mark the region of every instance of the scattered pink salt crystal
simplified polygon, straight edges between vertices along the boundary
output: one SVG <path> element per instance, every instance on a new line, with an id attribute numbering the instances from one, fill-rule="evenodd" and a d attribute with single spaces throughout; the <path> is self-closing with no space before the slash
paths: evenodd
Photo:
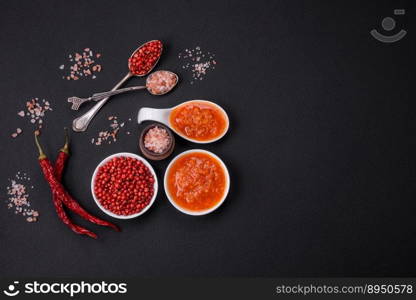
<path id="1" fill-rule="evenodd" d="M 17 128 L 16 130 L 17 131 L 13 133 L 10 135 L 14 138 L 16 138 L 21 132 L 22 134 L 22 129 L 21 128 Z"/>
<path id="2" fill-rule="evenodd" d="M 26 219 L 27 222 L 36 222 L 39 215 L 39 212 L 31 208 L 31 204 L 29 200 L 29 189 L 26 185 L 26 182 L 30 180 L 30 177 L 27 176 L 27 174 L 19 171 L 14 177 L 13 179 L 9 179 L 10 184 L 7 188 L 8 201 L 7 204 L 8 209 L 12 209 L 16 215 L 28 216 Z M 30 187 L 33 189 L 33 186 Z"/>
<path id="3" fill-rule="evenodd" d="M 90 77 L 95 80 L 96 76 L 94 73 L 100 72 L 102 68 L 101 65 L 97 64 L 96 61 L 101 55 L 100 53 L 95 54 L 90 48 L 85 48 L 81 54 L 76 52 L 72 55 L 68 55 L 69 63 L 66 69 L 69 72 L 63 76 L 62 75 L 63 79 L 70 80 L 78 80 L 82 78 Z M 62 66 L 61 70 L 65 70 L 65 66 L 63 63 Z"/>
<path id="4" fill-rule="evenodd" d="M 26 110 L 17 111 L 17 115 L 23 118 L 28 116 L 30 123 L 35 124 L 35 132 L 42 128 L 43 119 L 47 111 L 52 111 L 52 109 L 49 102 L 44 99 L 40 100 L 39 98 L 33 98 L 29 101 L 25 102 Z M 22 128 L 17 128 L 16 132 L 11 135 L 14 139 L 18 134 L 22 133 Z"/>
<path id="5" fill-rule="evenodd" d="M 110 116 L 107 118 L 109 122 L 110 120 L 109 129 L 107 130 L 99 131 L 97 137 L 93 138 L 91 138 L 91 144 L 100 145 L 107 143 L 108 144 L 115 143 L 117 140 L 117 136 L 121 129 L 125 126 L 125 122 L 123 122 L 119 123 L 117 116 Z M 128 131 L 127 134 L 131 134 Z"/>
<path id="6" fill-rule="evenodd" d="M 214 59 L 215 55 L 209 52 L 205 52 L 201 50 L 202 49 L 198 46 L 192 49 L 185 49 L 183 52 L 179 53 L 178 58 L 184 61 L 183 66 L 182 64 L 182 69 L 187 69 L 191 72 L 192 80 L 189 82 L 192 84 L 197 80 L 201 81 L 205 76 L 209 70 L 214 70 L 217 63 L 218 62 Z"/>

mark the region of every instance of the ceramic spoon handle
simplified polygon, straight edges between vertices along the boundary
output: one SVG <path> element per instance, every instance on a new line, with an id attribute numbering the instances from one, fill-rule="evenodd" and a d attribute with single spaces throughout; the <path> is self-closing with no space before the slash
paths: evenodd
<path id="1" fill-rule="evenodd" d="M 89 124 L 94 117 L 101 108 L 107 101 L 110 97 L 106 97 L 98 102 L 87 112 L 81 116 L 73 120 L 73 122 L 72 126 L 73 130 L 77 132 L 81 132 L 85 131 L 88 127 Z M 134 75 L 129 72 L 122 80 L 113 87 L 112 91 L 117 89 L 122 85 L 130 78 Z"/>
<path id="2" fill-rule="evenodd" d="M 138 122 L 139 124 L 145 121 L 156 121 L 166 125 L 170 128 L 169 120 L 169 116 L 172 109 L 171 108 L 165 109 L 159 109 L 143 107 L 139 110 L 138 117 Z"/>

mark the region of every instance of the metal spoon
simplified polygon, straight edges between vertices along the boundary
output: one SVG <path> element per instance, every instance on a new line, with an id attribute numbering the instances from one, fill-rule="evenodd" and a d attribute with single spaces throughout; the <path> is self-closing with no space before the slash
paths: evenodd
<path id="1" fill-rule="evenodd" d="M 85 131 L 93 118 L 101 108 L 107 101 L 109 98 L 108 96 L 100 101 L 96 104 L 87 112 L 81 116 L 73 120 L 72 127 L 74 131 L 79 132 Z M 158 60 L 154 64 L 152 68 L 145 74 L 138 75 L 134 74 L 130 71 L 125 75 L 123 79 L 116 84 L 111 91 L 117 90 L 121 86 L 129 79 L 134 76 L 142 77 L 146 75 L 153 70 L 154 66 L 156 65 L 159 60 L 161 55 L 160 54 Z M 130 58 L 142 47 L 147 44 L 157 40 L 152 40 L 141 45 L 131 54 Z M 163 52 L 163 47 L 162 50 Z"/>
<path id="2" fill-rule="evenodd" d="M 68 102 L 72 103 L 71 110 L 78 110 L 81 105 L 86 102 L 91 101 L 99 101 L 105 98 L 118 94 L 126 92 L 144 89 L 147 89 L 150 94 L 155 95 L 163 95 L 171 91 L 176 85 L 178 81 L 178 77 L 175 73 L 168 71 L 156 71 L 149 75 L 149 76 L 146 80 L 146 86 L 136 86 L 119 89 L 100 93 L 96 93 L 91 96 L 87 98 L 73 97 L 67 98 Z M 175 83 L 166 90 L 160 93 L 158 93 L 151 88 L 149 84 L 149 79 L 154 75 L 162 72 L 166 72 L 172 75 L 176 78 Z"/>

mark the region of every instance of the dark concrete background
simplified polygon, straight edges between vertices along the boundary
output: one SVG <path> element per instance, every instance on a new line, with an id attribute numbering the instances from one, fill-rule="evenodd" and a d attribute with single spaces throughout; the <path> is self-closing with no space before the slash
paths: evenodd
<path id="1" fill-rule="evenodd" d="M 411 1 L 84 1 L 1 1 L 0 6 L 0 65 L 1 137 L 0 276 L 275 276 L 414 276 L 416 189 L 414 128 L 415 124 L 415 18 Z M 95 147 L 89 140 L 108 125 L 107 117 L 113 114 L 122 119 L 135 118 L 140 106 L 169 107 L 190 99 L 209 99 L 226 108 L 231 120 L 230 133 L 219 142 L 201 147 L 219 155 L 230 168 L 232 183 L 231 193 L 223 206 L 214 214 L 203 217 L 192 217 L 181 214 L 170 205 L 161 188 L 154 207 L 140 218 L 128 221 L 116 221 L 124 230 L 120 234 L 85 222 L 74 215 L 74 220 L 99 234 L 97 241 L 75 235 L 59 221 L 52 205 L 49 189 L 40 172 L 29 124 L 15 115 L 30 97 L 46 98 L 55 110 L 47 115 L 41 139 L 52 158 L 63 142 L 63 130 L 78 114 L 69 109 L 66 98 L 73 95 L 85 96 L 111 88 L 127 71 L 127 58 L 138 45 L 150 39 L 161 39 L 167 47 L 157 67 L 177 72 L 181 78 L 179 86 L 170 94 L 159 98 L 140 92 L 117 96 L 103 108 L 86 133 L 72 133 L 72 154 L 65 175 L 65 185 L 88 210 L 102 217 L 106 217 L 95 205 L 90 193 L 90 178 L 95 167 L 105 156 L 122 151 L 138 153 L 138 138 L 141 128 L 134 122 L 128 125 L 133 135 L 121 134 L 116 144 Z M 29 224 L 6 208 L 6 181 L 18 171 L 26 171 L 36 186 L 31 195 L 31 202 L 41 213 L 39 223 Z M 58 66 L 66 62 L 67 55 L 87 47 L 101 52 L 103 69 L 96 80 L 65 81 Z M 202 81 L 191 86 L 189 74 L 181 69 L 178 52 L 198 45 L 217 56 L 217 68 Z M 381 30 L 381 19 L 387 16 L 395 17 L 398 28 L 408 29 L 408 35 L 396 44 L 382 44 L 371 37 L 369 31 L 374 28 Z M 175 154 L 199 146 L 177 138 Z M 161 180 L 170 158 L 153 164 Z M 24 133 L 15 140 L 9 137 L 16 127 L 22 127 Z M 406 8 L 406 16 L 392 16 L 395 8 Z M 144 80 L 135 78 L 128 85 L 139 84 Z"/>

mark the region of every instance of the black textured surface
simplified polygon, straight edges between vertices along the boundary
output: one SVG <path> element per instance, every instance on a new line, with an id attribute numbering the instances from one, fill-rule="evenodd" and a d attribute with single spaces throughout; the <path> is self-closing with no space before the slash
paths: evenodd
<path id="1" fill-rule="evenodd" d="M 415 175 L 415 91 L 414 87 L 415 21 L 412 1 L 235 1 L 202 2 L 190 1 L 78 1 L 2 1 L 0 5 L 0 67 L 1 135 L 0 275 L 6 276 L 313 276 L 415 276 Z M 63 141 L 63 130 L 77 114 L 69 109 L 66 98 L 73 95 L 84 96 L 111 88 L 127 71 L 127 58 L 136 46 L 149 39 L 161 39 L 167 47 L 157 68 L 177 72 L 182 80 L 172 93 L 159 98 L 140 92 L 117 96 L 103 108 L 86 133 L 72 133 L 72 154 L 65 175 L 65 184 L 89 211 L 105 218 L 94 203 L 90 193 L 90 177 L 97 163 L 110 154 L 121 151 L 138 152 L 138 138 L 141 128 L 134 121 L 140 106 L 169 107 L 189 99 L 206 99 L 215 101 L 226 109 L 231 119 L 230 133 L 220 142 L 201 147 L 219 155 L 228 164 L 232 180 L 231 193 L 223 206 L 214 214 L 203 217 L 192 217 L 181 214 L 170 205 L 161 188 L 155 206 L 142 217 L 129 221 L 117 221 L 124 231 L 119 233 L 74 219 L 99 234 L 100 240 L 96 241 L 73 234 L 58 219 L 53 208 L 48 187 L 41 177 L 29 124 L 15 115 L 30 97 L 47 98 L 55 110 L 46 116 L 42 140 L 48 153 L 54 156 Z M 39 222 L 31 225 L 5 207 L 7 180 L 18 171 L 27 171 L 35 185 L 30 199 L 41 214 Z M 68 54 L 87 47 L 101 52 L 103 69 L 96 80 L 65 81 L 58 66 L 66 62 Z M 181 69 L 177 53 L 197 45 L 216 54 L 218 67 L 202 81 L 191 86 L 189 74 Z M 118 143 L 96 147 L 89 140 L 108 125 L 107 117 L 113 113 L 121 119 L 134 118 L 128 126 L 133 135 L 120 134 Z M 381 30 L 381 19 L 386 16 L 395 17 L 398 28 L 408 29 L 408 35 L 396 44 L 382 44 L 371 37 L 369 31 L 374 28 Z M 198 146 L 178 138 L 174 154 Z M 169 160 L 153 163 L 161 181 Z M 24 133 L 15 140 L 9 137 L 16 127 L 22 127 Z M 406 16 L 393 16 L 394 8 L 406 8 Z M 135 78 L 128 85 L 138 84 L 144 80 Z"/>

